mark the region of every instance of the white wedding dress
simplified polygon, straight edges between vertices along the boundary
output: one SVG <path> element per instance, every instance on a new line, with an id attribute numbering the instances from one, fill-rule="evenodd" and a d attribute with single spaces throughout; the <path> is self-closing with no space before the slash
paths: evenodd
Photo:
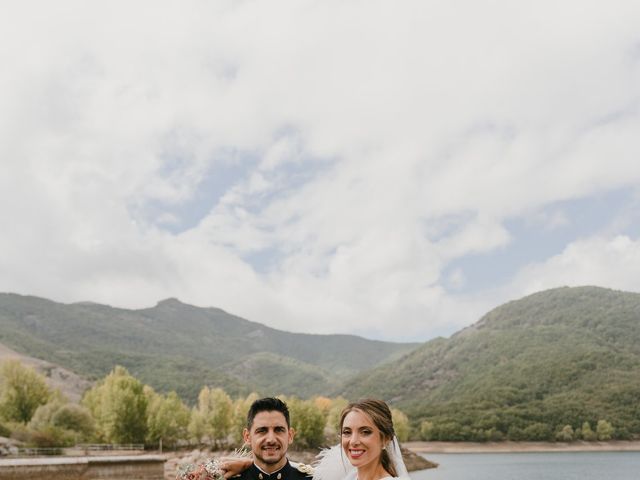
<path id="1" fill-rule="evenodd" d="M 328 449 L 323 450 L 318 456 L 314 468 L 313 480 L 357 480 L 357 469 L 351 465 L 343 452 L 341 445 L 338 444 Z M 410 478 L 403 459 L 397 438 L 394 436 L 392 442 L 389 442 L 389 456 L 395 467 L 398 477 L 389 476 L 379 480 L 391 480 L 398 478 L 405 480 L 410 480 Z"/>

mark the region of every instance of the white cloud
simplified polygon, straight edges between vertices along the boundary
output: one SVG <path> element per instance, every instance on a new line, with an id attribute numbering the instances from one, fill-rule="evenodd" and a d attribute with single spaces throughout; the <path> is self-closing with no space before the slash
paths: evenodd
<path id="1" fill-rule="evenodd" d="M 640 241 L 622 235 L 611 238 L 597 237 L 575 241 L 568 245 L 563 252 L 543 262 L 526 266 L 519 272 L 512 285 L 511 290 L 519 295 L 523 295 L 544 289 L 565 286 L 595 285 L 610 288 L 629 291 L 637 291 L 640 278 Z"/>
<path id="2" fill-rule="evenodd" d="M 464 286 L 466 282 L 466 278 L 462 269 L 456 267 L 450 274 L 447 279 L 448 284 L 453 290 L 458 289 Z"/>
<path id="3" fill-rule="evenodd" d="M 202 305 L 214 305 L 284 329 L 330 332 L 345 331 L 391 338 L 427 338 L 473 321 L 499 297 L 454 297 L 445 290 L 466 280 L 462 272 L 441 278 L 447 262 L 471 253 L 480 254 L 504 247 L 512 240 L 504 220 L 525 216 L 555 202 L 637 185 L 640 178 L 638 29 L 640 9 L 637 3 L 538 2 L 534 4 L 346 1 L 194 2 L 111 2 L 101 5 L 70 1 L 13 4 L 0 19 L 0 107 L 4 113 L 0 122 L 0 216 L 12 232 L 0 236 L 0 289 L 47 296 L 59 300 L 95 300 L 123 306 L 145 306 L 170 295 Z M 247 170 L 192 229 L 175 235 L 162 229 L 180 223 L 175 210 L 155 213 L 159 205 L 184 205 L 198 200 L 203 178 L 230 164 Z M 598 285 L 610 281 L 605 269 L 595 269 L 587 277 Z M 544 221 L 549 229 L 567 221 L 560 212 Z M 248 257 L 266 256 L 264 271 L 252 268 Z M 620 218 L 618 231 L 629 226 Z"/>

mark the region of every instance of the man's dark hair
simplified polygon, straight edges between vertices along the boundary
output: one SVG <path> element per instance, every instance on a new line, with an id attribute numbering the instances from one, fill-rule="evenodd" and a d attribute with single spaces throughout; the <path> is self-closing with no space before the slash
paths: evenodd
<path id="1" fill-rule="evenodd" d="M 280 412 L 284 415 L 288 429 L 290 426 L 290 420 L 288 407 L 285 402 L 277 398 L 269 397 L 268 397 L 255 400 L 249 409 L 247 416 L 247 428 L 250 429 L 257 414 L 264 411 L 276 411 Z"/>

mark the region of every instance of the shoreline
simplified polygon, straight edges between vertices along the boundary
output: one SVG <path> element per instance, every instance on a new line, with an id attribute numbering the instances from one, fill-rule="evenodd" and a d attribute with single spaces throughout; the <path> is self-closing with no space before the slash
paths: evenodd
<path id="1" fill-rule="evenodd" d="M 578 441 L 569 443 L 557 442 L 512 442 L 508 441 L 500 442 L 432 442 L 403 442 L 402 446 L 415 453 L 421 454 L 436 453 L 516 453 L 539 452 L 569 452 L 630 451 L 636 452 L 640 450 L 640 440 L 622 441 L 592 442 Z"/>

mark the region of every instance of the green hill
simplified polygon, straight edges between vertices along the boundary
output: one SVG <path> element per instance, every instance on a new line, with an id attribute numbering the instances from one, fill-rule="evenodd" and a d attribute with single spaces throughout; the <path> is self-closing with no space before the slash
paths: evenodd
<path id="1" fill-rule="evenodd" d="M 555 289 L 538 293 L 496 308 L 475 324 L 446 339 L 441 338 L 428 342 L 399 360 L 377 368 L 345 384 L 341 392 L 351 398 L 368 395 L 381 396 L 402 408 L 413 418 L 416 429 L 422 424 L 424 438 L 454 440 L 520 439 L 542 440 L 553 439 L 558 430 L 567 425 L 578 431 L 586 420 L 594 429 L 598 420 L 606 420 L 614 425 L 616 438 L 624 438 L 640 434 L 640 294 L 615 291 L 594 287 Z"/>
<path id="2" fill-rule="evenodd" d="M 22 353 L 60 365 L 93 379 L 104 376 L 116 364 L 125 366 L 132 374 L 160 391 L 176 390 L 185 400 L 194 401 L 202 385 L 221 386 L 230 394 L 245 394 L 251 391 L 304 395 L 323 394 L 347 377 L 372 366 L 397 358 L 419 345 L 374 341 L 348 335 L 314 335 L 285 332 L 237 317 L 215 308 L 201 308 L 185 304 L 173 299 L 164 300 L 152 308 L 137 310 L 122 309 L 91 303 L 62 304 L 36 297 L 0 293 L 0 342 Z M 265 379 L 265 374 L 273 384 L 271 390 Z"/>

